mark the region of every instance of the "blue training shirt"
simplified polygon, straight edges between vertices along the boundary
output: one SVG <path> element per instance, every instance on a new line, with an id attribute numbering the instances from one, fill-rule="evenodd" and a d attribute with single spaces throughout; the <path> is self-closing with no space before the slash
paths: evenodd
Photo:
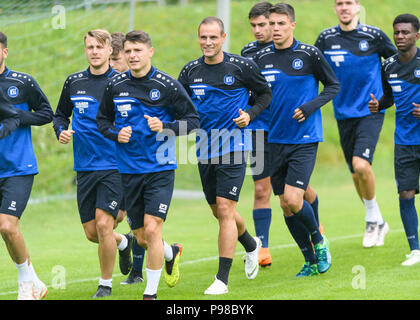
<path id="1" fill-rule="evenodd" d="M 269 107 L 260 113 L 249 125 L 247 128 L 253 130 L 262 130 L 267 131 L 269 130 L 270 112 Z M 262 49 L 273 45 L 273 41 L 266 43 L 260 43 L 256 40 L 249 43 L 241 50 L 241 56 L 246 57 L 251 59 L 256 53 Z M 253 97 L 250 98 L 253 99 Z"/>
<path id="2" fill-rule="evenodd" d="M 32 142 L 31 125 L 40 126 L 51 122 L 53 114 L 49 101 L 37 83 L 32 76 L 5 68 L 4 72 L 0 75 L 0 89 L 10 102 L 19 116 L 19 127 L 12 132 L 6 137 L 0 140 L 0 178 L 25 175 L 32 175 L 38 173 L 37 163 Z M 4 125 L 3 121 L 0 125 Z"/>
<path id="3" fill-rule="evenodd" d="M 150 70 L 144 77 L 136 78 L 128 71 L 109 81 L 97 117 L 99 131 L 113 143 L 118 142 L 118 133 L 122 128 L 131 126 L 132 134 L 129 143 L 117 143 L 117 156 L 119 172 L 125 174 L 141 174 L 173 170 L 177 168 L 176 153 L 176 136 L 188 133 L 199 126 L 198 114 L 192 101 L 179 82 L 156 68 L 152 66 Z M 159 118 L 162 122 L 164 131 L 157 133 L 150 129 L 145 115 Z"/>
<path id="4" fill-rule="evenodd" d="M 390 40 L 384 32 L 375 27 L 359 23 L 356 29 L 348 32 L 344 31 L 338 26 L 324 30 L 319 36 L 315 44 L 324 54 L 339 80 L 341 85 L 342 89 L 333 102 L 335 116 L 337 120 L 364 117 L 370 114 L 368 104 L 371 92 L 376 96 L 382 96 L 383 92 L 382 89 L 380 67 L 381 69 L 381 58 L 387 58 L 395 54 L 396 50 Z"/>
<path id="5" fill-rule="evenodd" d="M 296 144 L 315 143 L 323 140 L 322 118 L 320 108 L 334 97 L 339 91 L 339 83 L 333 71 L 319 50 L 315 47 L 294 40 L 292 46 L 286 49 L 279 50 L 273 45 L 258 52 L 253 58 L 262 71 L 262 73 L 271 86 L 273 97 L 270 106 L 271 117 L 269 127 L 268 141 L 272 143 L 285 144 Z M 305 116 L 306 120 L 300 123 L 292 117 L 296 108 L 301 108 Z M 324 84 L 324 91 L 318 96 L 319 80 Z"/>
<path id="6" fill-rule="evenodd" d="M 116 75 L 115 71 L 111 67 L 103 75 L 95 75 L 91 74 L 89 69 L 70 75 L 67 79 L 64 85 L 54 118 L 54 128 L 58 139 L 62 130 L 68 130 L 70 122 L 70 117 L 72 117 L 73 140 L 74 168 L 75 171 L 86 171 L 115 170 L 118 168 L 116 158 L 116 149 L 115 144 L 104 137 L 98 130 L 96 120 L 97 113 L 109 78 Z"/>
<path id="7" fill-rule="evenodd" d="M 204 63 L 204 56 L 185 65 L 180 74 L 178 79 L 190 95 L 200 117 L 200 132 L 205 134 L 197 134 L 197 159 L 202 160 L 217 157 L 231 152 L 251 150 L 251 141 L 249 133 L 243 128 L 239 128 L 232 119 L 239 117 L 239 109 L 247 110 L 250 90 L 257 94 L 267 89 L 268 85 L 258 67 L 252 60 L 232 54 L 224 52 L 224 60 L 220 63 L 213 65 Z"/>
<path id="8" fill-rule="evenodd" d="M 406 63 L 399 62 L 398 53 L 385 61 L 382 65 L 382 78 L 384 90 L 384 95 L 393 96 L 396 108 L 395 131 L 395 144 L 406 145 L 420 145 L 420 120 L 414 117 L 413 113 L 414 107 L 412 103 L 420 104 L 420 49 L 417 47 L 417 54 L 410 62 Z"/>

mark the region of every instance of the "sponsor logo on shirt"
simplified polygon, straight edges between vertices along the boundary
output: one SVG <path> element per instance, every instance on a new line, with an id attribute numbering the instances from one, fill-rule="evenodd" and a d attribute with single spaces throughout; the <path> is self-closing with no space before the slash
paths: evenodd
<path id="1" fill-rule="evenodd" d="M 75 109 L 76 107 L 79 111 L 79 114 L 83 114 L 85 113 L 85 109 L 86 109 L 89 107 L 89 103 L 85 101 L 80 101 L 75 103 Z"/>
<path id="2" fill-rule="evenodd" d="M 121 113 L 121 117 L 128 117 L 128 111 L 131 111 L 131 104 L 122 104 L 117 106 L 118 111 Z"/>

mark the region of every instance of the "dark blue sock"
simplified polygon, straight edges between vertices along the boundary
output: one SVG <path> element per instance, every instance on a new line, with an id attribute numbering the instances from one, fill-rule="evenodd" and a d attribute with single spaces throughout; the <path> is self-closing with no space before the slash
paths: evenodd
<path id="1" fill-rule="evenodd" d="M 318 198 L 316 195 L 316 198 L 313 203 L 310 204 L 313 210 L 316 221 L 319 227 L 319 218 L 318 209 L 319 201 L 318 203 Z"/>
<path id="2" fill-rule="evenodd" d="M 137 271 L 140 272 L 142 272 L 145 254 L 145 249 L 138 244 L 137 241 L 134 241 L 132 248 L 133 259 L 133 263 L 132 268 Z"/>
<path id="3" fill-rule="evenodd" d="M 312 244 L 311 242 L 309 233 L 305 226 L 299 220 L 295 215 L 288 217 L 284 216 L 286 224 L 291 234 L 301 251 L 305 259 L 305 261 L 309 261 L 311 265 L 317 263 L 317 259 L 313 250 Z"/>
<path id="4" fill-rule="evenodd" d="M 417 212 L 415 206 L 415 198 L 407 199 L 403 199 L 399 198 L 400 208 L 400 213 L 402 221 L 410 248 L 410 250 L 419 250 L 418 227 L 418 219 Z"/>
<path id="5" fill-rule="evenodd" d="M 315 219 L 314 213 L 312 208 L 310 204 L 304 200 L 303 199 L 303 204 L 302 209 L 298 212 L 293 214 L 305 225 L 305 226 L 308 231 L 309 231 L 312 241 L 313 244 L 315 245 L 322 241 L 324 239 L 319 231 L 317 223 Z"/>
<path id="6" fill-rule="evenodd" d="M 253 217 L 256 235 L 261 239 L 263 248 L 268 248 L 269 236 L 269 228 L 270 228 L 272 212 L 270 208 L 265 208 L 263 209 L 257 209 L 253 210 Z"/>

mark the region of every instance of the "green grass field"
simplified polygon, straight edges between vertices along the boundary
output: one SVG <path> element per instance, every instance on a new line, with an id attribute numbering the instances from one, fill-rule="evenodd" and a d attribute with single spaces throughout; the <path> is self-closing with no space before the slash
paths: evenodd
<path id="1" fill-rule="evenodd" d="M 320 202 L 320 217 L 331 243 L 333 265 L 326 274 L 306 279 L 295 279 L 294 275 L 300 270 L 303 260 L 285 225 L 277 198 L 272 200 L 273 216 L 270 234 L 270 243 L 273 265 L 271 269 L 262 269 L 255 280 L 247 280 L 244 274 L 242 260 L 243 248 L 238 244 L 230 276 L 229 293 L 214 299 L 244 300 L 253 299 L 346 299 L 418 299 L 420 266 L 404 267 L 400 266 L 408 249 L 399 215 L 397 197 L 392 177 L 392 161 L 378 161 L 374 166 L 377 177 L 377 197 L 384 216 L 391 228 L 383 247 L 364 249 L 361 244 L 364 227 L 364 208 L 356 196 L 349 176 L 344 165 L 333 167 L 318 165 L 311 183 L 318 193 Z M 23 233 L 38 275 L 50 287 L 47 299 L 67 300 L 90 299 L 96 289 L 100 273 L 96 246 L 85 239 L 74 200 L 66 200 L 28 206 L 21 223 Z M 168 219 L 164 226 L 164 238 L 169 242 L 180 242 L 184 248 L 180 263 L 181 280 L 175 288 L 168 288 L 162 278 L 158 293 L 161 300 L 193 300 L 210 299 L 202 293 L 210 285 L 217 270 L 217 238 L 218 226 L 204 200 L 173 199 Z M 0 276 L 0 299 L 16 299 L 17 270 L 7 255 L 3 241 L 0 245 L 2 272 Z M 111 299 L 140 299 L 146 284 L 122 286 L 118 283 L 125 278 L 115 266 Z M 238 207 L 245 219 L 250 232 L 254 233 L 251 210 L 253 181 L 247 176 Z M 57 265 L 65 271 L 65 288 L 50 285 L 57 282 Z M 116 230 L 124 233 L 129 230 L 125 220 Z M 182 176 L 179 171 L 177 175 L 177 186 L 182 185 Z"/>
<path id="2" fill-rule="evenodd" d="M 257 278 L 251 281 L 246 279 L 241 258 L 243 250 L 239 243 L 230 276 L 228 295 L 211 298 L 235 300 L 258 299 L 276 300 L 311 299 L 334 299 L 345 300 L 368 299 L 418 299 L 420 286 L 420 266 L 406 268 L 400 265 L 409 250 L 399 214 L 398 203 L 393 171 L 393 148 L 394 110 L 388 111 L 375 156 L 374 167 L 377 184 L 377 198 L 383 215 L 391 229 L 382 248 L 362 249 L 362 238 L 364 230 L 364 208 L 355 191 L 341 152 L 332 106 L 329 104 L 323 108 L 324 128 L 324 142 L 320 145 L 317 165 L 310 184 L 318 191 L 320 206 L 320 218 L 331 244 L 333 266 L 326 274 L 306 279 L 295 279 L 294 275 L 299 271 L 303 263 L 303 258 L 285 226 L 278 199 L 272 198 L 273 217 L 270 234 L 270 243 L 273 265 L 271 269 L 261 270 Z M 48 300 L 89 300 L 96 290 L 100 273 L 96 245 L 87 241 L 80 223 L 75 199 L 28 205 L 22 219 L 21 228 L 38 276 L 49 286 Z M 54 109 L 64 80 L 67 75 L 86 67 L 81 40 L 87 30 L 93 28 L 107 28 L 112 32 L 127 29 L 127 7 L 109 7 L 88 12 L 68 12 L 68 28 L 64 30 L 49 30 L 49 20 L 7 26 L 5 30 L 10 36 L 10 67 L 33 74 L 47 93 Z M 164 226 L 164 238 L 168 243 L 179 242 L 185 247 L 181 259 L 181 280 L 175 288 L 169 290 L 162 278 L 158 293 L 159 299 L 190 300 L 209 299 L 202 293 L 212 282 L 218 265 L 217 238 L 218 226 L 204 199 L 198 200 L 173 199 L 167 221 Z M 156 48 L 154 64 L 175 77 L 184 64 L 200 55 L 196 39 L 196 26 L 203 17 L 216 14 L 214 1 L 201 1 L 199 5 L 193 4 L 183 7 L 172 6 L 157 8 L 151 5 L 136 7 L 136 27 L 150 32 Z M 57 145 L 50 125 L 34 131 L 35 150 L 37 154 L 40 170 L 34 186 L 33 197 L 37 197 L 74 192 L 71 148 Z M 290 1 L 295 6 L 298 22 L 296 37 L 303 42 L 312 44 L 321 30 L 337 23 L 332 8 L 332 0 L 305 1 Z M 366 22 L 382 28 L 390 36 L 392 19 L 399 13 L 410 12 L 419 15 L 418 0 L 392 1 L 365 0 Z M 243 45 L 253 39 L 246 18 L 250 7 L 258 1 L 232 1 L 231 52 L 238 53 Z M 0 300 L 17 299 L 17 270 L 8 255 L 4 242 L 0 240 Z M 114 271 L 112 299 L 141 299 L 145 283 L 128 287 L 119 285 L 124 278 L 116 267 Z M 176 175 L 176 189 L 201 190 L 198 173 L 195 165 L 180 165 Z M 248 176 L 245 181 L 238 207 L 247 224 L 250 233 L 254 234 L 252 216 L 253 180 Z M 57 270 L 65 270 L 65 288 L 57 287 Z M 55 72 L 51 74 L 43 73 L 44 63 L 53 63 Z M 128 232 L 128 224 L 124 221 L 116 230 L 122 233 Z M 33 52 L 29 60 L 27 48 L 42 48 Z M 30 39 L 23 37 L 28 31 L 36 35 Z"/>

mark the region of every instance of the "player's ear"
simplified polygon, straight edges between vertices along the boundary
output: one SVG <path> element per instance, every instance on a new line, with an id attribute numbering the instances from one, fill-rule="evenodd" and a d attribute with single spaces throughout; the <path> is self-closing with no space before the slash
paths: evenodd
<path id="1" fill-rule="evenodd" d="M 149 51 L 149 55 L 151 59 L 152 58 L 154 54 L 155 50 L 154 47 L 150 47 Z"/>

